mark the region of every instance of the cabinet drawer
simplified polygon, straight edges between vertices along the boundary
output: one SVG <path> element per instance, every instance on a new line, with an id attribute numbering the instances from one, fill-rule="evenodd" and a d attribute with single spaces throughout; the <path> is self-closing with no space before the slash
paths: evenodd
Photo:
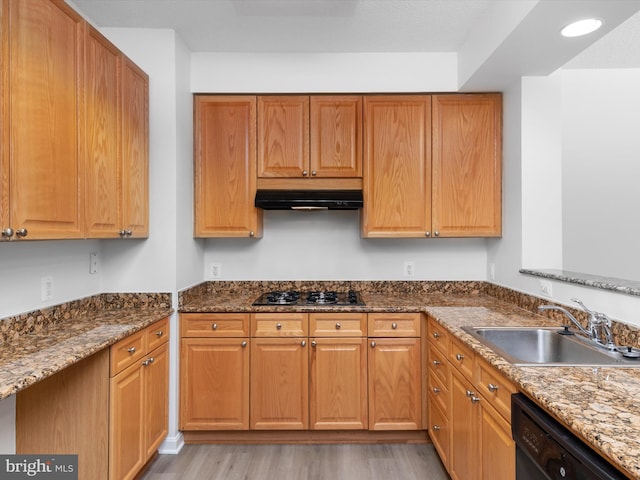
<path id="1" fill-rule="evenodd" d="M 437 403 L 443 413 L 448 414 L 449 394 L 449 390 L 446 383 L 443 383 L 439 376 L 431 369 L 428 376 L 428 385 L 429 397 L 431 400 L 430 404 Z"/>
<path id="2" fill-rule="evenodd" d="M 145 330 L 146 340 L 146 344 L 147 352 L 150 352 L 162 344 L 168 342 L 169 338 L 169 319 L 165 318 L 149 326 Z"/>
<path id="3" fill-rule="evenodd" d="M 449 382 L 448 376 L 449 368 L 447 357 L 444 355 L 432 345 L 429 345 L 428 349 L 429 371 L 432 372 L 439 377 L 440 381 L 448 388 Z"/>
<path id="4" fill-rule="evenodd" d="M 469 381 L 473 382 L 474 378 L 473 374 L 474 370 L 475 354 L 470 348 L 452 336 L 451 338 L 449 358 L 452 365 L 458 369 Z"/>
<path id="5" fill-rule="evenodd" d="M 441 461 L 445 465 L 449 465 L 450 449 L 450 434 L 449 421 L 447 417 L 440 409 L 437 404 L 431 403 L 429 410 L 429 422 L 428 429 L 429 435 L 434 445 L 440 456 Z"/>
<path id="6" fill-rule="evenodd" d="M 309 324 L 310 336 L 321 337 L 358 337 L 367 336 L 367 325 L 366 321 L 367 317 L 366 313 L 330 313 L 313 313 L 309 314 Z"/>
<path id="7" fill-rule="evenodd" d="M 251 328 L 252 336 L 257 337 L 299 337 L 308 335 L 308 314 L 302 313 L 260 313 L 251 315 Z"/>
<path id="8" fill-rule="evenodd" d="M 190 313 L 180 315 L 181 329 L 181 337 L 244 337 L 248 336 L 249 328 L 249 314 L 233 313 Z"/>
<path id="9" fill-rule="evenodd" d="M 435 345 L 445 356 L 448 355 L 449 347 L 449 334 L 447 330 L 433 319 L 429 317 L 428 324 L 428 338 L 432 345 Z"/>
<path id="10" fill-rule="evenodd" d="M 368 313 L 368 337 L 416 337 L 420 336 L 420 324 L 421 317 L 420 313 Z"/>
<path id="11" fill-rule="evenodd" d="M 511 416 L 511 395 L 517 391 L 514 384 L 497 371 L 484 360 L 477 359 L 477 377 L 476 386 L 478 390 L 482 395 L 504 418 L 510 422 Z"/>
<path id="12" fill-rule="evenodd" d="M 110 347 L 110 375 L 114 376 L 137 361 L 142 359 L 146 354 L 146 347 L 145 343 L 146 337 L 146 330 L 142 330 L 121 340 Z"/>

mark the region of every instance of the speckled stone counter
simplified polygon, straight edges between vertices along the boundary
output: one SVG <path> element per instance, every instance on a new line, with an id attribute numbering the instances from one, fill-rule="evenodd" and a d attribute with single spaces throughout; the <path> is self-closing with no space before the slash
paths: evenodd
<path id="1" fill-rule="evenodd" d="M 0 320 L 0 400 L 5 398 L 60 371 L 65 368 L 105 348 L 123 338 L 172 313 L 170 294 L 104 294 Z"/>
<path id="2" fill-rule="evenodd" d="M 462 330 L 460 326 L 558 326 L 566 321 L 556 312 L 537 313 L 537 306 L 552 302 L 482 282 L 207 282 L 179 294 L 179 311 L 186 312 L 292 311 L 292 307 L 252 307 L 252 302 L 264 291 L 295 289 L 300 290 L 353 288 L 361 292 L 365 306 L 351 307 L 295 307 L 295 311 L 407 311 L 422 311 L 430 314 L 453 335 L 461 340 L 516 384 L 519 388 L 630 477 L 640 480 L 640 401 L 640 368 L 544 367 L 516 367 Z M 617 343 L 640 347 L 638 329 L 618 322 L 613 326 Z M 584 324 L 587 316 L 579 310 L 569 309 Z"/>

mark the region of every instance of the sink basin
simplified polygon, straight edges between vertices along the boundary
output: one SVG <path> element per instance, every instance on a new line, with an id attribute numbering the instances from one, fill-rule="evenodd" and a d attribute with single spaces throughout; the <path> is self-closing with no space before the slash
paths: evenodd
<path id="1" fill-rule="evenodd" d="M 553 328 L 491 327 L 462 327 L 462 329 L 515 365 L 526 366 L 592 366 L 623 367 L 640 367 L 640 359 L 634 358 L 628 358 L 615 351 L 610 351 L 592 344 L 586 339 L 578 335 L 560 335 L 561 329 Z"/>

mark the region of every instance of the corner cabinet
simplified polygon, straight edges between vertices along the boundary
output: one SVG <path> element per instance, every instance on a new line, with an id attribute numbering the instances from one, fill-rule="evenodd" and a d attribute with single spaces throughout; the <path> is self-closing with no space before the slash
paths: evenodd
<path id="1" fill-rule="evenodd" d="M 488 237 L 501 235 L 501 205 L 502 103 L 500 94 L 452 94 L 448 95 L 418 95 L 364 96 L 364 206 L 362 218 L 362 237 Z"/>
<path id="2" fill-rule="evenodd" d="M 194 95 L 195 135 L 194 143 L 195 153 L 194 176 L 195 216 L 194 237 L 235 237 L 258 238 L 262 236 L 262 210 L 254 207 L 257 174 L 256 167 L 256 96 L 232 96 Z"/>

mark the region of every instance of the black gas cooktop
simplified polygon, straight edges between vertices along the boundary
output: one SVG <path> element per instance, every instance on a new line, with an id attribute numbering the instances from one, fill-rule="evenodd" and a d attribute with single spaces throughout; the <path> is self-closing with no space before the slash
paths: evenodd
<path id="1" fill-rule="evenodd" d="M 287 291 L 272 291 L 263 294 L 253 302 L 254 306 L 321 306 L 360 306 L 364 305 L 359 293 L 353 290 L 343 291 L 311 291 L 301 292 L 293 290 Z"/>

